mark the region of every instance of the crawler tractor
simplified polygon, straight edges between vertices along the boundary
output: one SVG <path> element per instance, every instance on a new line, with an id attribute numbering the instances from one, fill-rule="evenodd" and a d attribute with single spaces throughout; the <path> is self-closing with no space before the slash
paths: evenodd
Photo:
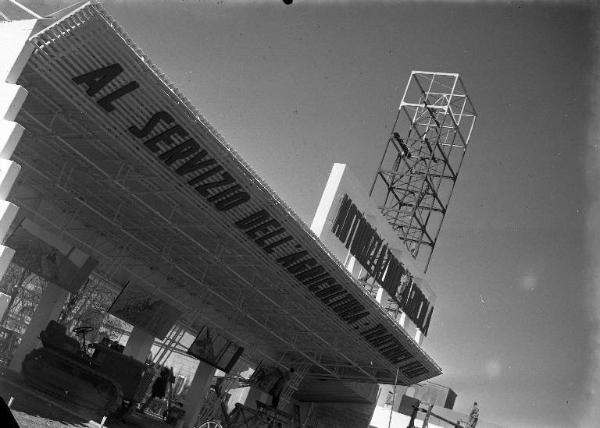
<path id="1" fill-rule="evenodd" d="M 81 347 L 77 340 L 68 336 L 65 327 L 51 320 L 45 330 L 39 334 L 43 347 L 33 351 L 26 356 L 22 365 L 22 373 L 27 383 L 38 389 L 98 414 L 107 414 L 117 412 L 124 412 L 142 399 L 146 389 L 154 376 L 154 369 L 101 343 L 85 345 L 85 333 L 91 331 L 91 327 L 80 327 L 73 330 L 83 336 Z M 88 348 L 94 351 L 91 356 L 87 353 Z"/>

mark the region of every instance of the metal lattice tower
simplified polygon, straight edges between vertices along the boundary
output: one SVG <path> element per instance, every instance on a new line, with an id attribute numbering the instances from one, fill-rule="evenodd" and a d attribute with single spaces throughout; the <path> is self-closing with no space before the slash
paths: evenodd
<path id="1" fill-rule="evenodd" d="M 425 267 L 426 271 L 430 261 L 467 148 L 477 114 L 458 73 L 413 71 L 407 84 L 399 110 L 370 192 L 371 197 L 378 203 L 383 215 L 404 242 L 412 257 L 416 259 L 423 244 L 428 251 Z"/>

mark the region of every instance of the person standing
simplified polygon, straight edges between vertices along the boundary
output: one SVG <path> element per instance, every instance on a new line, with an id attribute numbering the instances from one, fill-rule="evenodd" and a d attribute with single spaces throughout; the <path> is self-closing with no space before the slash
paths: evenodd
<path id="1" fill-rule="evenodd" d="M 468 427 L 470 428 L 474 428 L 476 427 L 479 416 L 479 412 L 478 403 L 474 401 L 474 404 L 469 416 L 469 420 Z"/>
<path id="2" fill-rule="evenodd" d="M 154 382 L 152 386 L 151 393 L 147 400 L 145 401 L 139 411 L 143 414 L 146 409 L 151 403 L 155 397 L 160 398 L 164 398 L 166 394 L 167 388 L 172 382 L 173 376 L 170 369 L 166 367 L 163 367 L 158 378 Z"/>

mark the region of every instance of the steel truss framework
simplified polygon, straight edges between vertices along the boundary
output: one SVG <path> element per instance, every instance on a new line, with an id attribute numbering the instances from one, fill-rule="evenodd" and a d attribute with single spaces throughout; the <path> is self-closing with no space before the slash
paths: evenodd
<path id="1" fill-rule="evenodd" d="M 413 379 L 401 379 L 407 384 L 437 375 L 441 370 L 372 298 L 366 295 L 336 260 L 331 257 L 297 217 L 222 140 L 218 134 L 130 41 L 118 26 L 96 5 L 87 6 L 44 30 L 32 41 L 37 46 L 18 82 L 30 92 L 16 120 L 27 130 L 13 156 L 23 169 L 9 199 L 36 223 L 99 260 L 98 271 L 112 283 L 123 284 L 132 280 L 182 311 L 181 324 L 194 333 L 206 325 L 244 347 L 252 361 L 267 360 L 282 367 L 313 368 L 298 370 L 299 376 L 340 381 L 384 382 L 393 380 L 395 367 L 361 337 L 355 327 L 343 322 L 328 308 L 321 305 L 307 289 L 294 284 L 289 273 L 240 235 L 225 215 L 216 215 L 207 203 L 176 179 L 148 153 L 138 148 L 125 130 L 132 123 L 144 123 L 150 113 L 163 104 L 207 147 L 214 148 L 214 156 L 254 194 L 245 216 L 267 205 L 303 248 L 307 248 L 339 283 L 345 284 L 353 295 L 371 314 L 363 320 L 365 325 L 383 324 L 429 371 Z M 140 83 L 141 89 L 121 100 L 117 112 L 108 115 L 72 81 L 71 77 L 106 65 L 117 58 Z M 123 112 L 136 116 L 137 120 L 123 118 Z"/>
<path id="2" fill-rule="evenodd" d="M 412 71 L 398 113 L 370 192 L 378 203 L 383 215 L 404 242 L 411 255 L 416 259 L 423 244 L 427 249 L 425 271 L 429 264 L 467 148 L 477 114 L 458 73 Z"/>
<path id="3" fill-rule="evenodd" d="M 147 205 L 149 199 L 160 197 L 169 199 L 168 192 L 144 189 L 155 177 L 152 172 L 141 174 L 126 173 L 116 166 L 114 177 L 99 177 L 92 170 L 88 159 L 78 158 L 67 141 L 85 140 L 95 144 L 94 132 L 87 132 L 69 119 L 69 112 L 63 116 L 40 109 L 44 102 L 42 93 L 29 86 L 30 95 L 18 119 L 27 127 L 27 134 L 13 157 L 24 167 L 10 199 L 20 206 L 25 215 L 66 241 L 92 254 L 101 261 L 97 270 L 112 282 L 124 284 L 129 278 L 152 289 L 154 293 L 181 310 L 184 318 L 179 322 L 193 332 L 206 325 L 226 335 L 246 348 L 255 361 L 266 360 L 283 367 L 302 367 L 308 361 L 329 373 L 332 379 L 373 379 L 382 367 L 376 366 L 370 373 L 348 358 L 330 360 L 331 348 L 345 345 L 337 326 L 316 320 L 321 315 L 306 308 L 295 293 L 282 290 L 282 282 L 259 261 L 224 234 L 215 232 L 209 216 L 199 220 L 176 219 L 183 236 L 175 234 L 165 217 L 162 226 L 156 223 L 156 213 Z M 120 195 L 110 183 L 113 179 L 127 185 Z M 81 131 L 62 135 L 62 131 L 72 125 Z M 201 231 L 203 236 L 192 240 L 188 234 Z M 180 205 L 172 204 L 173 211 L 179 211 Z M 306 326 L 300 332 L 294 323 Z M 140 186 L 137 192 L 131 190 L 136 184 Z M 275 298 L 275 286 L 281 296 Z M 290 310 L 298 313 L 290 317 Z M 285 329 L 292 334 L 281 334 Z M 276 298 L 280 301 L 273 307 Z"/>

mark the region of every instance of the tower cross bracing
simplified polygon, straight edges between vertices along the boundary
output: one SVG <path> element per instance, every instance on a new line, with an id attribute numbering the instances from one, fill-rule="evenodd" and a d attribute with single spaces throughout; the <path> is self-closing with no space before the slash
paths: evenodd
<path id="1" fill-rule="evenodd" d="M 477 114 L 460 76 L 456 73 L 413 71 L 410 76 L 389 138 L 369 194 L 375 198 L 383 215 L 404 242 L 411 256 L 417 260 L 422 246 L 426 247 L 425 271 L 429 264 L 467 148 Z"/>

